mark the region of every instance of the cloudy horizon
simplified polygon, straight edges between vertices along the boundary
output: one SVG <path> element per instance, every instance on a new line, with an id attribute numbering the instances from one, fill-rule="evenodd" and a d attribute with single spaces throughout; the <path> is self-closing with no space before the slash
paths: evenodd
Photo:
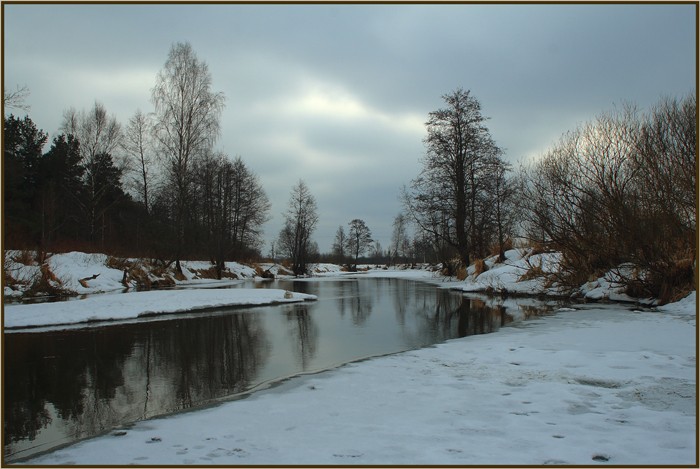
<path id="1" fill-rule="evenodd" d="M 66 108 L 89 109 L 97 100 L 124 125 L 137 109 L 151 112 L 150 91 L 173 43 L 187 41 L 212 72 L 213 90 L 223 92 L 226 98 L 217 148 L 232 157 L 240 156 L 258 176 L 272 204 L 271 221 L 265 224 L 265 254 L 281 228 L 290 190 L 302 178 L 317 199 L 320 223 L 313 237 L 322 252 L 329 252 L 338 226 L 361 217 L 384 248 L 389 246 L 393 219 L 401 210 L 399 191 L 420 173 L 427 114 L 443 106 L 441 96 L 460 87 L 469 90 L 480 102 L 492 136 L 512 164 L 540 156 L 568 130 L 624 103 L 634 103 L 645 110 L 664 97 L 680 97 L 696 92 L 696 4 L 512 5 L 500 4 L 398 5 L 320 4 L 272 5 L 232 4 L 63 4 L 3 4 L 4 90 L 27 86 L 31 120 L 54 138 Z"/>

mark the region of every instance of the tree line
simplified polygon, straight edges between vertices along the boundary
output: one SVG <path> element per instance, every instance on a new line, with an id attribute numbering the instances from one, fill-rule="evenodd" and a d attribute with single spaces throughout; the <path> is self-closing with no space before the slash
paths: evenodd
<path id="1" fill-rule="evenodd" d="M 120 252 L 130 256 L 150 257 L 174 265 L 181 272 L 180 260 L 191 257 L 209 257 L 221 275 L 225 260 L 237 260 L 258 256 L 262 245 L 262 224 L 268 220 L 270 203 L 258 178 L 240 157 L 233 158 L 213 148 L 220 133 L 220 116 L 224 106 L 224 94 L 212 90 L 207 64 L 199 59 L 188 42 L 173 45 L 151 91 L 152 113 L 137 110 L 124 127 L 97 101 L 90 110 L 67 109 L 64 113 L 59 135 L 53 139 L 48 151 L 43 151 L 49 136 L 37 127 L 28 116 L 20 118 L 11 114 L 4 118 L 5 243 L 7 247 L 36 248 L 40 251 L 78 249 L 87 251 Z M 22 108 L 14 93 L 4 97 L 4 105 Z"/>
<path id="2" fill-rule="evenodd" d="M 446 267 L 446 273 L 452 275 L 472 262 L 491 254 L 504 258 L 504 251 L 516 237 L 523 238 L 540 250 L 562 252 L 561 270 L 555 280 L 564 287 L 575 288 L 612 270 L 631 296 L 659 298 L 663 301 L 677 298 L 694 287 L 696 274 L 697 202 L 696 96 L 691 94 L 681 99 L 665 98 L 645 113 L 632 104 L 605 113 L 567 133 L 540 158 L 513 171 L 489 133 L 479 102 L 469 91 L 459 89 L 443 96 L 445 107 L 429 114 L 421 172 L 402 193 L 406 213 L 419 229 L 417 235 Z"/>
<path id="3" fill-rule="evenodd" d="M 317 201 L 302 179 L 292 188 L 283 227 L 272 246 L 270 258 L 285 257 L 296 275 L 306 274 L 308 262 L 323 260 L 347 264 L 352 270 L 361 259 L 390 263 L 419 261 L 441 263 L 447 275 L 463 275 L 467 265 L 496 254 L 502 262 L 517 237 L 542 250 L 562 252 L 562 268 L 558 280 L 561 285 L 577 286 L 614 268 L 633 296 L 675 297 L 694 282 L 697 228 L 696 135 L 696 96 L 664 99 L 646 113 L 631 105 L 603 114 L 567 133 L 539 159 L 514 169 L 490 133 L 480 102 L 470 91 L 459 88 L 442 96 L 444 106 L 428 114 L 421 171 L 401 192 L 403 211 L 394 218 L 390 246 L 384 250 L 361 218 L 339 227 L 330 253 L 321 255 L 312 237 L 318 223 Z M 114 252 L 163 260 L 181 270 L 180 259 L 209 258 L 221 276 L 226 260 L 259 259 L 263 245 L 262 226 L 269 218 L 270 203 L 259 179 L 240 157 L 233 158 L 215 149 L 225 97 L 212 89 L 210 72 L 188 43 L 174 43 L 151 91 L 152 112 L 136 111 L 124 127 L 97 101 L 90 110 L 66 109 L 60 131 L 45 152 L 48 136 L 29 119 L 10 115 L 4 119 L 5 242 L 7 247 Z M 26 89 L 4 94 L 4 106 L 21 108 Z"/>

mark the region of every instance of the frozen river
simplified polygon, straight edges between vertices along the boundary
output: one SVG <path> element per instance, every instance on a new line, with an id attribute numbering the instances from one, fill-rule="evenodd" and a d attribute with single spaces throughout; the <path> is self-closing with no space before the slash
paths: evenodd
<path id="1" fill-rule="evenodd" d="M 221 310 L 172 316 L 164 320 L 141 320 L 126 324 L 110 324 L 70 330 L 5 334 L 5 459 L 10 462 L 147 418 L 203 407 L 220 401 L 237 397 L 295 375 L 320 371 L 363 358 L 420 348 L 458 337 L 492 332 L 507 324 L 550 311 L 544 304 L 534 307 L 532 300 L 506 307 L 491 307 L 482 301 L 424 283 L 400 279 L 365 278 L 353 279 L 334 278 L 307 281 L 279 281 L 255 284 L 261 288 L 278 288 L 316 295 L 319 301 L 309 303 Z"/>

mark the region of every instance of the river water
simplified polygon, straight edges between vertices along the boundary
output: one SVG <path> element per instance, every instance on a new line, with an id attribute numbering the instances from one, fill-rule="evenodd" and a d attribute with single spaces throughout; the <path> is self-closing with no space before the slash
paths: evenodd
<path id="1" fill-rule="evenodd" d="M 88 328 L 36 333 L 5 333 L 4 338 L 4 461 L 11 462 L 69 443 L 145 419 L 209 405 L 227 399 L 236 398 L 294 375 L 319 371 L 363 358 L 424 347 L 453 338 L 496 331 L 501 327 L 551 310 L 552 306 L 510 303 L 506 306 L 489 306 L 485 301 L 420 282 L 398 279 L 364 278 L 296 281 L 288 280 L 254 284 L 258 287 L 280 288 L 317 295 L 318 301 L 299 304 L 211 311 Z"/>

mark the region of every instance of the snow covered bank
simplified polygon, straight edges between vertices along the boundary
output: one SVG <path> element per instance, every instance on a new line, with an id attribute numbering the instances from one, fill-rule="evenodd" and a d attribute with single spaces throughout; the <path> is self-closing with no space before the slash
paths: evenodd
<path id="1" fill-rule="evenodd" d="M 183 277 L 176 279 L 172 266 L 168 269 L 151 266 L 141 259 L 119 259 L 103 254 L 94 254 L 79 252 L 49 254 L 44 264 L 54 278 L 47 280 L 52 286 L 81 295 L 119 291 L 125 289 L 123 267 L 127 265 L 144 277 L 146 281 L 168 283 L 180 285 L 205 285 L 216 281 L 201 275 L 214 267 L 209 262 L 197 261 L 182 261 Z M 17 251 L 5 251 L 4 268 L 6 275 L 13 279 L 12 285 L 8 287 L 8 277 L 4 283 L 4 297 L 22 297 L 26 292 L 42 276 L 41 267 L 35 260 L 36 253 Z M 232 278 L 242 279 L 255 277 L 257 272 L 254 268 L 233 262 L 227 262 L 225 266 L 228 277 L 224 282 L 232 283 Z M 138 280 L 128 275 L 126 284 L 132 288 L 138 287 Z"/>
<path id="2" fill-rule="evenodd" d="M 148 421 L 26 461 L 33 465 L 99 464 L 228 465 L 316 464 L 481 465 L 605 464 L 622 465 L 695 465 L 696 461 L 696 318 L 689 299 L 659 312 L 634 312 L 618 305 L 588 305 L 560 310 L 556 315 L 536 319 L 486 335 L 470 336 L 433 347 L 351 364 L 330 372 L 291 381 L 284 386 L 212 408 Z"/>
<path id="3" fill-rule="evenodd" d="M 478 272 L 474 263 L 467 270 L 467 277 L 463 282 L 454 284 L 452 288 L 468 292 L 481 292 L 504 293 L 524 295 L 562 295 L 569 296 L 571 292 L 566 289 L 561 289 L 552 279 L 559 269 L 562 253 L 533 253 L 532 248 L 511 249 L 505 252 L 505 262 L 497 262 L 497 255 L 484 260 L 485 270 Z M 635 266 L 627 264 L 605 273 L 602 277 L 588 281 L 574 292 L 574 296 L 588 300 L 598 300 L 639 303 L 649 305 L 658 304 L 657 300 L 650 298 L 634 298 L 625 293 L 626 287 L 625 282 L 620 275 L 631 276 Z"/>
<path id="4" fill-rule="evenodd" d="M 156 315 L 186 312 L 196 310 L 234 306 L 261 305 L 296 302 L 317 299 L 314 295 L 288 292 L 277 289 L 196 289 L 192 290 L 165 290 L 97 295 L 80 300 L 4 306 L 4 325 L 7 333 L 9 328 L 21 328 L 82 323 L 96 321 L 108 321 L 132 319 L 149 315 Z"/>

